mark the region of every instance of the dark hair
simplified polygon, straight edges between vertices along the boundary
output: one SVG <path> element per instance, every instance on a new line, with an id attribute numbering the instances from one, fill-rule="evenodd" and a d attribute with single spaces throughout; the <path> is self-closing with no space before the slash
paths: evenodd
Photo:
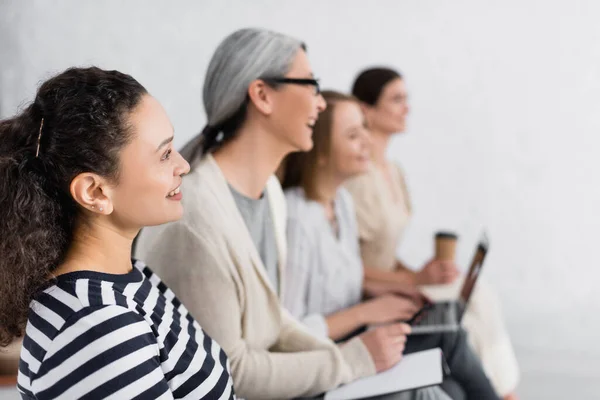
<path id="1" fill-rule="evenodd" d="M 402 79 L 402 75 L 397 71 L 387 68 L 371 68 L 363 71 L 358 75 L 354 82 L 352 89 L 352 94 L 362 102 L 372 106 L 376 105 L 380 97 L 385 86 L 394 79 Z"/>
<path id="2" fill-rule="evenodd" d="M 298 152 L 289 154 L 282 163 L 280 174 L 283 189 L 299 186 L 303 188 L 307 199 L 315 200 L 319 200 L 316 188 L 316 179 L 319 169 L 318 160 L 320 156 L 324 156 L 328 157 L 331 151 L 331 136 L 333 125 L 333 116 L 338 103 L 346 101 L 358 103 L 358 99 L 352 96 L 333 91 L 326 90 L 321 93 L 327 104 L 327 108 L 320 114 L 313 131 L 313 146 L 311 150 L 307 152 Z"/>
<path id="3" fill-rule="evenodd" d="M 70 194 L 69 186 L 73 178 L 84 172 L 92 172 L 116 181 L 120 170 L 119 150 L 131 141 L 133 134 L 128 117 L 147 92 L 134 78 L 117 71 L 106 71 L 94 67 L 69 69 L 43 83 L 37 92 L 34 101 L 14 117 L 0 121 L 0 346 L 6 345 L 22 334 L 27 318 L 29 305 L 38 293 L 50 284 L 51 274 L 62 261 L 72 241 L 76 225 L 82 221 L 80 209 Z"/>
<path id="4" fill-rule="evenodd" d="M 249 99 L 247 96 L 246 99 L 236 112 L 224 122 L 218 126 L 212 126 L 207 124 L 203 129 L 201 133 L 192 139 L 181 149 L 180 153 L 185 160 L 191 164 L 197 159 L 215 151 L 223 145 L 234 138 L 236 133 L 245 121 Z"/>

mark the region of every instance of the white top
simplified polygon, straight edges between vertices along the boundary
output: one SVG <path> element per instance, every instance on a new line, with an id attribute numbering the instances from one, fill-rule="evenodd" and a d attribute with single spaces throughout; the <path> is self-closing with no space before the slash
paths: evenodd
<path id="1" fill-rule="evenodd" d="M 358 233 L 355 214 L 350 194 L 343 187 L 337 191 L 334 207 L 339 229 L 339 239 L 335 234 L 322 205 L 315 201 L 307 200 L 302 188 L 293 188 L 285 191 L 288 210 L 287 237 L 288 241 L 288 262 L 286 268 L 285 285 L 286 289 L 282 299 L 283 304 L 293 315 L 301 320 L 312 332 L 321 336 L 329 336 L 325 316 L 357 304 L 361 301 L 362 294 L 363 272 L 358 239 Z"/>

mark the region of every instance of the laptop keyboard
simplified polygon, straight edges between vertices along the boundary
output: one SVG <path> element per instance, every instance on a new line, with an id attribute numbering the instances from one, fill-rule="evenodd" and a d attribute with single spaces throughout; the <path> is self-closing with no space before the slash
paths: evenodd
<path id="1" fill-rule="evenodd" d="M 451 311 L 450 307 L 454 304 L 450 303 L 439 303 L 434 305 L 434 307 L 423 314 L 418 322 L 413 325 L 415 326 L 438 325 L 452 324 L 456 321 L 451 320 Z"/>

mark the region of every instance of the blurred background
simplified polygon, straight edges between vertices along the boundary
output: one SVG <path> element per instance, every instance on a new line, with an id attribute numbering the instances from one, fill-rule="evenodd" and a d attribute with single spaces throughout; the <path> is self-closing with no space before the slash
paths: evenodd
<path id="1" fill-rule="evenodd" d="M 324 87 L 348 92 L 355 76 L 364 66 L 383 65 L 402 71 L 407 82 L 411 109 L 406 133 L 395 137 L 389 157 L 399 162 L 407 173 L 415 214 L 398 254 L 416 268 L 433 255 L 433 231 L 450 228 L 460 234 L 458 261 L 463 267 L 469 262 L 479 233 L 486 228 L 492 247 L 483 274 L 498 290 L 523 374 L 518 392 L 523 399 L 592 399 L 600 392 L 600 345 L 600 303 L 594 295 L 600 276 L 600 263 L 594 255 L 600 227 L 600 77 L 600 2 L 568 0 L 507 0 L 492 3 L 473 0 L 382 0 L 370 2 L 354 0 L 307 0 L 300 2 L 227 0 L 162 2 L 156 1 L 29 0 L 0 0 L 0 118 L 8 117 L 33 98 L 38 83 L 70 66 L 97 65 L 106 69 L 118 69 L 134 76 L 163 104 L 175 125 L 177 148 L 201 130 L 205 121 L 201 97 L 204 74 L 214 49 L 225 36 L 240 27 L 264 27 L 290 34 L 306 42 L 314 71 Z"/>

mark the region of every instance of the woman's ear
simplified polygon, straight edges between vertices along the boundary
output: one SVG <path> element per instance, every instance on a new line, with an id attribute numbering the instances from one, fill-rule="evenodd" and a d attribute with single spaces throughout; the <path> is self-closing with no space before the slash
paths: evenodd
<path id="1" fill-rule="evenodd" d="M 263 80 L 257 79 L 250 83 L 248 90 L 248 95 L 251 102 L 258 111 L 262 114 L 266 115 L 270 115 L 273 111 L 273 94 L 274 90 L 266 84 Z"/>
<path id="2" fill-rule="evenodd" d="M 105 215 L 110 215 L 113 211 L 113 204 L 111 200 L 107 183 L 105 179 L 96 174 L 90 173 L 81 173 L 74 178 L 70 185 L 70 193 L 74 200 L 82 207 L 92 212 Z"/>

